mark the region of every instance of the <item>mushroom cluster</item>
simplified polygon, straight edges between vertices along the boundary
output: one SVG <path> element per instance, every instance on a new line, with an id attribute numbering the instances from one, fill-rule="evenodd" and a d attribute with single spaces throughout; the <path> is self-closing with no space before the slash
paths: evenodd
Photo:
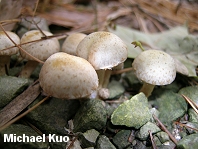
<path id="1" fill-rule="evenodd" d="M 144 82 L 144 83 L 141 89 L 140 88 L 140 92 L 142 92 L 148 97 L 150 96 L 156 84 L 157 85 L 166 85 L 171 84 L 174 80 L 176 76 L 176 68 L 174 59 L 168 54 L 162 51 L 156 50 L 146 50 L 148 51 L 144 51 L 137 56 L 134 60 L 132 64 L 132 66 L 137 77 L 139 79 Z"/>

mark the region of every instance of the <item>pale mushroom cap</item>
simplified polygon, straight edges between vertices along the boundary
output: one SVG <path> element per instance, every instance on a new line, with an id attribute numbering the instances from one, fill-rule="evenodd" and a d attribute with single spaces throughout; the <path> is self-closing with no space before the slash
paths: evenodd
<path id="1" fill-rule="evenodd" d="M 41 86 L 45 93 L 56 98 L 71 99 L 81 98 L 89 95 L 98 88 L 98 79 L 97 74 L 92 65 L 86 60 L 85 59 L 62 52 L 57 52 L 59 53 L 54 54 L 47 59 L 41 69 L 39 77 L 40 83 Z"/>
<path id="2" fill-rule="evenodd" d="M 128 51 L 126 46 L 124 42 L 116 35 L 112 33 L 108 32 L 100 31 L 102 32 L 95 32 L 88 35 L 80 42 L 77 48 L 77 56 L 79 56 L 83 58 L 88 60 L 93 66 L 96 69 L 94 70 L 105 69 L 111 69 L 119 64 L 123 62 L 127 59 Z"/>
<path id="3" fill-rule="evenodd" d="M 17 54 L 18 50 L 19 51 L 17 47 L 14 47 L 9 49 L 3 50 L 3 49 L 14 46 L 14 44 L 12 42 L 6 35 L 3 31 L 0 31 L 0 55 L 12 55 Z M 9 36 L 16 44 L 20 44 L 20 38 L 15 33 L 8 31 L 5 32 L 9 35 Z"/>
<path id="4" fill-rule="evenodd" d="M 76 51 L 78 44 L 88 35 L 81 33 L 73 33 L 69 35 L 65 40 L 62 46 L 62 50 L 61 51 L 72 55 L 76 55 Z"/>
<path id="5" fill-rule="evenodd" d="M 164 52 L 157 50 L 148 50 L 141 53 L 141 54 L 136 57 L 132 64 L 133 69 L 134 68 L 136 76 L 142 81 L 143 81 L 150 84 L 157 85 L 165 85 L 169 84 L 173 82 L 176 76 L 176 69 L 174 59 L 168 54 Z"/>
<path id="6" fill-rule="evenodd" d="M 60 50 L 60 45 L 57 39 L 56 38 L 52 38 L 50 39 L 46 39 L 42 41 L 34 42 L 22 45 L 21 47 L 27 52 L 31 55 L 43 61 L 44 61 L 50 56 L 55 53 L 59 52 Z M 40 39 L 45 36 L 38 30 L 31 30 L 33 31 L 29 31 L 24 34 L 21 39 L 21 43 L 24 43 Z M 20 51 L 22 57 L 28 60 L 35 60 L 23 52 Z M 53 34 L 47 31 L 43 31 L 43 32 L 46 36 L 50 36 L 53 35 Z"/>

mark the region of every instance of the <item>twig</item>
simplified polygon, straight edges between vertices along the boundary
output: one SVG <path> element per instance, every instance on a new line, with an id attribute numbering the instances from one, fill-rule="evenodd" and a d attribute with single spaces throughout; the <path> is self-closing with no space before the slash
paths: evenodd
<path id="1" fill-rule="evenodd" d="M 154 114 L 153 117 L 157 122 L 158 122 L 162 129 L 163 130 L 167 133 L 171 140 L 176 144 L 177 144 L 177 141 L 173 136 L 168 130 L 162 123 Z"/>
<path id="2" fill-rule="evenodd" d="M 57 37 L 59 39 L 65 38 L 66 35 L 66 37 L 69 35 L 62 33 L 64 34 L 60 33 L 62 34 L 59 34 L 47 36 L 47 38 L 45 37 L 41 37 L 41 39 L 39 39 L 32 41 L 27 42 L 19 44 L 17 45 L 19 46 L 31 43 L 42 41 L 47 39 L 56 38 Z M 4 49 L 0 50 L 2 51 L 15 47 L 17 47 L 15 44 L 14 46 L 8 47 Z M 58 37 L 60 36 L 65 36 L 63 37 Z"/>
<path id="3" fill-rule="evenodd" d="M 185 124 L 179 122 L 175 122 L 176 125 L 181 125 L 179 126 L 184 127 L 197 131 L 198 133 L 198 129 L 196 128 L 191 127 Z"/>
<path id="4" fill-rule="evenodd" d="M 152 135 L 151 130 L 147 131 L 149 132 L 150 137 L 153 149 L 157 149 L 157 147 L 154 141 L 153 142 L 154 139 Z"/>
<path id="5" fill-rule="evenodd" d="M 127 68 L 125 68 L 121 70 L 114 70 L 112 71 L 112 75 L 122 74 L 123 73 L 128 72 L 133 70 L 133 68 L 131 67 Z"/>
<path id="6" fill-rule="evenodd" d="M 197 114 L 198 114 L 198 109 L 197 111 L 198 107 L 190 98 L 189 98 L 182 94 L 183 98 L 190 104 Z"/>

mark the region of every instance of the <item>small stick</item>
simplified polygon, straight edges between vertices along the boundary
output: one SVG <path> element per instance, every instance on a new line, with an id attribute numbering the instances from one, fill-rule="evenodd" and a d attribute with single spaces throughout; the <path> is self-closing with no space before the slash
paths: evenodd
<path id="1" fill-rule="evenodd" d="M 198 129 L 196 128 L 191 127 L 185 124 L 183 124 L 179 122 L 175 122 L 176 125 L 179 125 L 183 127 L 189 128 L 198 132 Z"/>
<path id="2" fill-rule="evenodd" d="M 131 67 L 127 68 L 126 68 L 119 70 L 114 70 L 112 71 L 112 75 L 122 74 L 123 73 L 128 72 L 133 70 L 133 68 Z"/>
<path id="3" fill-rule="evenodd" d="M 162 123 L 154 114 L 153 117 L 157 122 L 158 122 L 162 129 L 163 130 L 167 133 L 171 140 L 176 144 L 177 144 L 177 141 L 173 136 L 168 130 Z"/>
<path id="4" fill-rule="evenodd" d="M 153 149 L 157 149 L 157 147 L 154 141 L 153 142 L 154 139 L 152 135 L 151 130 L 147 131 L 149 132 L 150 137 Z"/>
<path id="5" fill-rule="evenodd" d="M 41 37 L 41 39 L 39 39 L 32 41 L 27 42 L 19 44 L 17 45 L 19 46 L 27 44 L 36 42 L 41 41 L 48 39 L 55 38 L 57 37 L 59 39 L 66 38 L 64 37 L 69 35 L 66 34 L 57 34 L 55 35 L 51 35 L 46 37 L 48 38 L 44 37 Z M 8 47 L 4 49 L 0 50 L 2 51 L 15 47 L 17 47 L 15 44 L 14 46 Z M 63 37 L 58 37 L 60 36 L 65 36 Z"/>
<path id="6" fill-rule="evenodd" d="M 197 111 L 198 106 L 189 98 L 182 94 L 183 98 L 190 104 L 197 114 L 198 114 L 198 109 Z"/>

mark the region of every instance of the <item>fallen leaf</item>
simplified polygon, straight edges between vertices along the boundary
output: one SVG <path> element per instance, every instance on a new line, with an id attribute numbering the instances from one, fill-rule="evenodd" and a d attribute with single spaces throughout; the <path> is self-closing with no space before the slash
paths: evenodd
<path id="1" fill-rule="evenodd" d="M 33 85 L 28 88 L 21 94 L 14 99 L 0 111 L 0 127 L 7 123 L 8 122 L 23 110 L 36 99 L 36 98 L 40 93 L 40 86 L 38 82 L 37 84 Z"/>
<path id="2" fill-rule="evenodd" d="M 131 43 L 133 41 L 139 41 L 143 43 L 143 47 L 147 50 L 152 48 L 153 49 L 162 50 L 169 54 L 174 58 L 176 62 L 177 72 L 179 72 L 185 75 L 190 76 L 196 76 L 195 68 L 197 67 L 198 63 L 198 37 L 193 35 L 189 34 L 186 27 L 179 26 L 166 31 L 160 33 L 148 34 L 132 29 L 117 25 L 115 30 L 111 28 L 108 28 L 110 32 L 111 32 L 119 36 L 126 44 L 129 50 L 128 55 L 129 58 L 134 58 L 143 51 L 139 47 L 135 48 Z"/>

